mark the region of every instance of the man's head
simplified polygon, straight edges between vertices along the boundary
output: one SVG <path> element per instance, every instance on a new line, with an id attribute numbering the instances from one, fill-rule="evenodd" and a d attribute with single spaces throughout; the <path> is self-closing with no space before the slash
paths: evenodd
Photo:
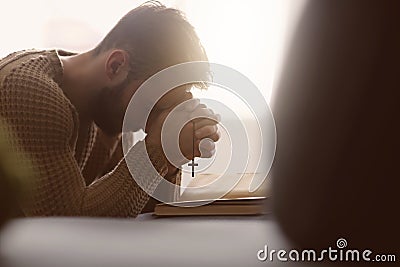
<path id="1" fill-rule="evenodd" d="M 105 132 L 116 133 L 121 131 L 123 116 L 130 99 L 140 85 L 148 78 L 163 69 L 176 64 L 192 61 L 208 61 L 207 55 L 193 27 L 179 10 L 168 8 L 157 2 L 146 2 L 146 3 L 130 11 L 122 18 L 93 51 L 93 57 L 102 57 L 104 64 L 104 73 L 107 77 L 107 86 L 98 92 L 96 101 L 97 107 L 94 116 L 95 121 Z M 173 90 L 157 103 L 155 108 L 160 109 L 168 108 L 192 96 L 187 91 L 187 87 L 182 87 Z"/>

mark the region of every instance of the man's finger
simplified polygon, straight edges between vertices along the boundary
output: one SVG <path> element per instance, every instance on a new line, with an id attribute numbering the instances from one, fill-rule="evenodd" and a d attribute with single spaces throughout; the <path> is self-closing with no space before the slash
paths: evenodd
<path id="1" fill-rule="evenodd" d="M 214 141 L 215 142 L 219 141 L 220 137 L 220 132 L 218 131 L 206 137 L 207 138 L 208 138 Z"/>
<path id="2" fill-rule="evenodd" d="M 207 106 L 206 105 L 201 103 L 201 104 L 198 105 L 197 108 L 207 108 Z"/>
<path id="3" fill-rule="evenodd" d="M 202 138 L 197 138 L 200 140 L 207 139 L 205 138 L 210 139 L 214 142 L 220 141 L 219 140 L 221 136 L 219 131 L 218 131 L 216 132 L 215 132 L 207 136 L 205 136 Z"/>
<path id="4" fill-rule="evenodd" d="M 200 139 L 199 145 L 199 149 L 200 151 L 205 150 L 206 150 L 210 151 L 215 149 L 215 144 L 213 140 L 206 138 L 201 140 Z"/>
<path id="5" fill-rule="evenodd" d="M 193 121 L 197 123 L 197 122 L 201 122 L 201 120 L 206 119 L 213 121 L 213 124 L 216 124 L 220 122 L 221 118 L 222 117 L 218 114 L 214 114 L 212 110 L 208 109 L 203 109 L 201 110 L 196 110 L 196 111 L 191 113 L 190 116 L 192 119 L 193 117 Z M 211 122 L 203 124 L 206 125 L 210 123 Z M 204 125 L 200 124 L 198 124 L 202 126 Z"/>
<path id="6" fill-rule="evenodd" d="M 210 125 L 214 125 L 218 124 L 218 117 L 215 115 L 214 115 L 207 118 L 200 118 L 193 120 L 195 123 L 195 130 L 197 130 L 205 126 Z"/>
<path id="7" fill-rule="evenodd" d="M 191 112 L 190 117 L 194 118 L 199 117 L 210 117 L 214 115 L 214 113 L 211 109 L 207 108 L 201 108 L 197 107 L 196 109 Z"/>
<path id="8" fill-rule="evenodd" d="M 213 141 L 209 139 L 203 139 L 197 142 L 196 143 L 198 148 L 196 152 L 197 156 L 200 157 L 205 158 L 209 158 L 213 156 L 215 152 L 215 145 Z"/>
<path id="9" fill-rule="evenodd" d="M 202 151 L 198 152 L 201 154 L 197 157 L 206 158 L 210 158 L 214 155 L 215 151 L 215 150 L 211 151 Z"/>
<path id="10" fill-rule="evenodd" d="M 206 137 L 210 136 L 216 133 L 218 129 L 216 125 L 207 125 L 195 131 L 195 134 L 196 138 L 201 139 L 205 138 Z"/>

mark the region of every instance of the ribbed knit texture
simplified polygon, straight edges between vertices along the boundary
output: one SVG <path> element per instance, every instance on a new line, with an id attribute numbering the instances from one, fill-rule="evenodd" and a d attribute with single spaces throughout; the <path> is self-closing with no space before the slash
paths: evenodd
<path id="1" fill-rule="evenodd" d="M 160 149 L 156 147 L 151 147 L 142 142 L 137 143 L 128 153 L 126 159 L 121 159 L 113 170 L 102 176 L 103 172 L 113 155 L 112 150 L 104 145 L 101 139 L 102 133 L 93 122 L 88 132 L 87 137 L 81 149 L 77 149 L 77 143 L 79 123 L 77 112 L 60 87 L 63 71 L 57 51 L 38 51 L 33 50 L 13 53 L 0 61 L 0 116 L 7 124 L 14 138 L 9 141 L 32 161 L 32 171 L 35 178 L 29 191 L 30 199 L 22 205 L 21 210 L 28 216 L 103 216 L 134 217 L 141 211 L 149 199 L 149 195 L 138 186 L 134 179 L 139 179 L 146 187 L 148 192 L 153 192 L 167 171 L 167 165 L 164 157 Z M 126 160 L 136 168 L 140 171 L 133 180 L 126 164 Z M 146 162 L 146 150 L 154 167 L 157 172 L 152 171 Z M 176 182 L 180 182 L 180 172 L 177 176 L 168 178 Z"/>

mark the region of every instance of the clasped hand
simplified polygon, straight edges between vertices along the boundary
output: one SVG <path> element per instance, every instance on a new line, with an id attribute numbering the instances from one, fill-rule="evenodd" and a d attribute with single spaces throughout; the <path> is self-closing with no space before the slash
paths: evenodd
<path id="1" fill-rule="evenodd" d="M 216 114 L 209 108 L 205 104 L 201 104 L 198 99 L 190 99 L 173 108 L 159 111 L 155 110 L 150 114 L 146 127 L 146 141 L 153 145 L 160 146 L 168 162 L 169 172 L 172 172 L 195 157 L 200 157 L 207 158 L 212 157 L 215 152 L 215 142 L 219 141 L 220 135 L 217 125 L 220 119 L 220 115 Z"/>

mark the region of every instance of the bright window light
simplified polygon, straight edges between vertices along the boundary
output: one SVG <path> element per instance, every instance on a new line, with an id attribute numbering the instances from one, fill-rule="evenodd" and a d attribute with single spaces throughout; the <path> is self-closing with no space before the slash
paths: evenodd
<path id="1" fill-rule="evenodd" d="M 268 100 L 274 85 L 274 76 L 281 61 L 286 37 L 290 31 L 305 0 L 237 0 L 204 0 L 200 1 L 192 0 L 168 0 L 161 2 L 168 6 L 175 7 L 184 11 L 190 21 L 195 27 L 209 56 L 210 61 L 227 65 L 241 72 L 251 79 L 258 87 Z M 144 2 L 128 0 L 98 1 L 64 0 L 15 0 L 2 5 L 2 16 L 0 16 L 0 23 L 8 27 L 1 27 L 2 44 L 0 48 L 0 58 L 14 51 L 32 48 L 61 48 L 78 52 L 86 51 L 96 45 L 126 12 Z"/>

